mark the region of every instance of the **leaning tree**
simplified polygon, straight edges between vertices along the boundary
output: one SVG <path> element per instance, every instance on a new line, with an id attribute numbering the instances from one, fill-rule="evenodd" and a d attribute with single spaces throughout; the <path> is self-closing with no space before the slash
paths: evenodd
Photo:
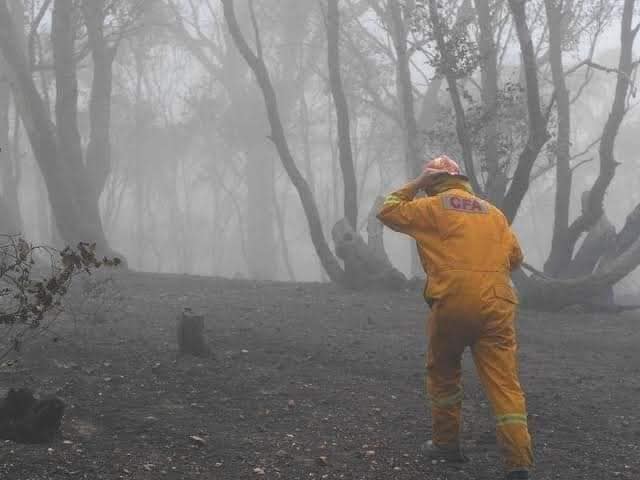
<path id="1" fill-rule="evenodd" d="M 225 19 L 231 36 L 236 46 L 256 77 L 264 98 L 271 133 L 270 138 L 274 143 L 283 167 L 297 192 L 307 219 L 313 245 L 324 269 L 333 282 L 350 286 L 360 286 L 373 283 L 382 283 L 392 286 L 403 285 L 404 276 L 390 265 L 387 259 L 376 254 L 374 243 L 366 244 L 358 233 L 358 206 L 357 185 L 350 136 L 349 113 L 340 70 L 340 12 L 337 0 L 330 0 L 322 6 L 327 36 L 327 61 L 329 72 L 329 86 L 335 107 L 338 139 L 339 162 L 344 184 L 344 219 L 334 226 L 332 233 L 336 248 L 335 254 L 331 249 L 325 235 L 316 201 L 308 183 L 296 163 L 285 134 L 277 95 L 265 59 L 258 23 L 255 14 L 251 11 L 251 19 L 255 40 L 255 48 L 250 46 L 239 24 L 233 0 L 222 0 Z M 253 2 L 249 0 L 249 7 L 253 9 Z"/>
<path id="2" fill-rule="evenodd" d="M 391 51 L 361 25 L 361 33 L 384 52 L 396 67 L 397 99 L 390 106 L 365 78 L 361 88 L 371 105 L 403 128 L 406 176 L 414 175 L 426 140 L 432 140 L 438 123 L 456 134 L 441 130 L 434 136 L 456 143 L 466 171 L 475 189 L 502 209 L 509 221 L 514 222 L 534 181 L 555 170 L 555 200 L 552 246 L 543 272 L 530 268 L 530 276 L 520 271 L 515 278 L 524 300 L 540 307 L 556 309 L 577 303 L 600 303 L 614 284 L 640 265 L 640 206 L 633 209 L 620 233 L 612 230 L 604 211 L 603 200 L 615 173 L 614 143 L 626 112 L 637 62 L 632 59 L 633 43 L 639 27 L 633 26 L 634 0 L 624 0 L 620 14 L 621 46 L 617 67 L 606 67 L 593 61 L 596 41 L 618 12 L 617 5 L 596 0 L 560 2 L 554 0 L 493 2 L 482 0 L 454 2 L 444 5 L 434 0 L 402 2 L 373 1 L 349 3 L 350 8 L 365 2 L 379 18 L 394 44 Z M 293 158 L 282 124 L 277 96 L 263 55 L 257 21 L 252 16 L 256 47 L 251 48 L 236 18 L 233 1 L 222 1 L 231 37 L 254 74 L 263 93 L 273 141 L 283 165 L 299 195 L 308 221 L 312 240 L 322 264 L 333 281 L 354 285 L 346 273 L 355 264 L 365 280 L 377 277 L 370 272 L 394 272 L 375 238 L 379 238 L 376 224 L 370 224 L 371 240 L 368 244 L 361 240 L 355 222 L 358 205 L 352 200 L 356 191 L 350 170 L 353 163 L 348 142 L 348 112 L 341 96 L 340 65 L 337 50 L 340 39 L 357 53 L 355 42 L 350 42 L 349 32 L 340 28 L 337 1 L 325 4 L 329 68 L 328 84 L 334 100 L 338 122 L 340 162 L 345 190 L 344 218 L 333 230 L 337 256 L 325 238 L 313 194 Z M 574 170 L 585 163 L 571 152 L 572 106 L 597 69 L 607 71 L 617 83 L 608 118 L 597 141 L 600 172 L 596 180 L 583 195 L 582 210 L 575 220 L 570 217 L 570 201 Z M 416 88 L 412 79 L 417 51 L 434 67 L 426 92 Z M 591 41 L 586 58 L 567 68 L 566 46 L 578 43 L 588 32 Z M 573 93 L 566 83 L 577 72 L 585 72 L 585 82 Z M 446 85 L 451 107 L 442 105 L 438 98 L 442 83 Z M 520 65 L 507 64 L 515 44 L 521 61 Z M 444 122 L 423 122 L 426 117 L 434 118 L 442 109 L 446 112 Z M 540 166 L 538 160 L 544 154 L 553 157 L 550 165 Z M 470 84 L 478 89 L 479 102 L 469 90 Z M 511 73 L 509 82 L 500 77 L 503 70 Z M 368 59 L 359 59 L 366 73 Z M 396 285 L 400 277 L 390 275 Z M 345 260 L 346 270 L 338 261 Z"/>
<path id="3" fill-rule="evenodd" d="M 466 170 L 478 192 L 496 202 L 511 222 L 515 219 L 535 175 L 534 166 L 551 135 L 550 118 L 555 113 L 554 143 L 551 148 L 556 175 L 554 219 L 551 250 L 542 273 L 529 266 L 530 277 L 519 271 L 514 278 L 525 302 L 540 308 L 557 309 L 576 304 L 589 304 L 596 308 L 607 308 L 602 304 L 611 301 L 610 288 L 640 265 L 640 204 L 633 209 L 620 232 L 616 232 L 606 218 L 603 201 L 619 164 L 614 155 L 615 141 L 628 109 L 629 97 L 632 92 L 633 74 L 639 62 L 633 59 L 633 45 L 640 25 L 633 26 L 635 0 L 624 0 L 620 20 L 620 50 L 617 68 L 603 66 L 593 60 L 595 42 L 589 50 L 587 58 L 567 69 L 564 51 L 568 43 L 577 37 L 586 22 L 596 38 L 615 10 L 610 2 L 567 2 L 547 0 L 543 3 L 509 0 L 508 7 L 520 49 L 524 85 L 520 88 L 526 104 L 528 137 L 522 143 L 520 152 L 512 162 L 501 162 L 496 147 L 500 126 L 500 100 L 497 67 L 498 58 L 496 41 L 501 5 L 482 0 L 475 0 L 478 29 L 478 62 L 467 62 L 467 56 L 476 47 L 467 32 L 449 25 L 435 0 L 419 2 L 427 24 L 422 26 L 434 45 L 434 66 L 446 78 L 454 114 L 457 138 Z M 573 100 L 567 84 L 568 76 L 582 69 L 587 70 L 587 80 L 591 70 L 603 70 L 615 77 L 616 85 L 608 116 L 599 139 L 593 143 L 598 147 L 599 173 L 593 185 L 583 193 L 581 214 L 570 220 L 570 203 L 573 171 L 581 162 L 571 162 L 571 107 Z M 465 106 L 465 85 L 478 63 L 480 67 L 483 109 L 477 119 L 482 122 L 483 162 L 474 159 L 474 138 L 479 130 L 469 118 L 470 112 Z M 545 42 L 534 42 L 531 26 L 535 13 L 542 14 L 548 34 L 541 37 Z M 545 101 L 540 79 L 541 66 L 547 62 L 551 71 L 550 93 Z M 592 13 L 586 18 L 575 13 L 578 6 Z M 541 54 L 541 43 L 546 43 L 546 50 Z M 482 176 L 477 171 L 476 165 L 481 165 Z"/>

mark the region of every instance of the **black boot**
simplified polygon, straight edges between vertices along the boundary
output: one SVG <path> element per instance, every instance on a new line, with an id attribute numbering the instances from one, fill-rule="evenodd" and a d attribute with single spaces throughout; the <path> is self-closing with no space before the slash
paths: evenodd
<path id="1" fill-rule="evenodd" d="M 529 472 L 526 470 L 518 470 L 516 471 L 512 471 L 507 474 L 506 479 L 507 480 L 529 480 L 530 478 Z"/>
<path id="2" fill-rule="evenodd" d="M 444 447 L 434 444 L 431 440 L 422 445 L 423 452 L 428 459 L 433 460 L 455 463 L 465 463 L 469 461 L 468 457 L 462 452 L 459 446 Z"/>

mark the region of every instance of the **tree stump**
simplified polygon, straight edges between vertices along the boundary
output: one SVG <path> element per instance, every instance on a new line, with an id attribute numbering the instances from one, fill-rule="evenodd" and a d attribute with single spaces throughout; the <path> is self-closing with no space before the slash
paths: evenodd
<path id="1" fill-rule="evenodd" d="M 379 251 L 375 250 L 376 246 L 373 241 L 371 246 L 364 242 L 360 235 L 353 230 L 346 220 L 342 219 L 333 226 L 332 235 L 336 249 L 336 255 L 344 261 L 349 267 L 347 271 L 347 281 L 350 286 L 357 289 L 372 287 L 401 290 L 406 287 L 406 278 L 401 272 L 394 268 L 386 256 L 381 256 Z M 377 248 L 384 246 L 378 243 Z"/>
<path id="2" fill-rule="evenodd" d="M 188 354 L 201 357 L 209 355 L 209 349 L 206 343 L 204 333 L 204 316 L 195 314 L 190 308 L 185 308 L 178 320 L 177 337 L 178 345 L 180 354 Z"/>

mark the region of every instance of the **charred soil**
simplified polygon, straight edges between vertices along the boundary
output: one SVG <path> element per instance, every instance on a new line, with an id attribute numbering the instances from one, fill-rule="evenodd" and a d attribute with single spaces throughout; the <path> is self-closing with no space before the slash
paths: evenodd
<path id="1" fill-rule="evenodd" d="M 420 445 L 430 438 L 429 416 L 424 391 L 425 318 L 428 310 L 416 293 L 351 293 L 329 285 L 260 283 L 170 275 L 119 274 L 113 282 L 121 292 L 118 315 L 103 314 L 80 322 L 64 316 L 54 324 L 55 343 L 49 335 L 27 345 L 15 363 L 0 369 L 0 387 L 25 387 L 61 397 L 67 405 L 60 438 L 47 445 L 22 445 L 8 441 L 0 444 L 0 480 L 77 479 L 361 479 L 490 480 L 502 478 L 491 413 L 468 356 L 465 363 L 464 440 L 471 462 L 461 466 L 431 463 L 422 456 Z M 555 315 L 523 312 L 519 320 L 521 380 L 526 391 L 537 460 L 536 479 L 640 479 L 640 425 L 637 407 L 640 393 L 640 315 L 611 316 Z M 203 315 L 211 356 L 200 358 L 177 355 L 176 321 L 185 306 Z"/>

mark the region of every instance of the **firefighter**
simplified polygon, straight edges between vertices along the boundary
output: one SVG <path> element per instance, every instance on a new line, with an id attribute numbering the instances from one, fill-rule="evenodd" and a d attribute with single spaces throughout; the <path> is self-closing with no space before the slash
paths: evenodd
<path id="1" fill-rule="evenodd" d="M 477 197 L 456 162 L 444 155 L 427 162 L 421 175 L 387 197 L 378 215 L 381 222 L 393 230 L 409 235 L 416 241 L 420 258 L 427 277 L 424 295 L 432 310 L 428 319 L 427 390 L 431 403 L 433 438 L 427 445 L 430 457 L 450 461 L 467 461 L 460 447 L 461 406 L 463 395 L 461 380 L 461 358 L 466 347 L 470 347 L 478 374 L 494 411 L 498 438 L 504 457 L 508 480 L 528 479 L 533 460 L 524 395 L 518 379 L 516 332 L 514 322 L 517 311 L 518 299 L 511 285 L 510 273 L 521 265 L 523 256 L 517 240 L 505 217 L 496 207 Z M 428 196 L 415 198 L 419 191 L 424 191 Z"/>

